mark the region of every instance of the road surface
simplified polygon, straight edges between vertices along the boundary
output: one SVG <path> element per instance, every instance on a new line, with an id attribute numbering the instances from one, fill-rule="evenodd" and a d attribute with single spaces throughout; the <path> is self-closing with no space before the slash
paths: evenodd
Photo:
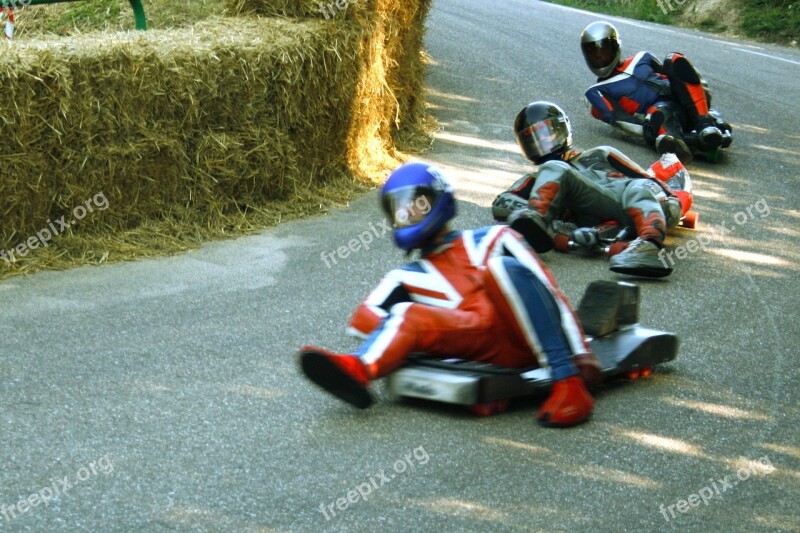
<path id="1" fill-rule="evenodd" d="M 704 235 L 710 243 L 680 259 L 670 279 L 642 282 L 642 322 L 676 332 L 682 338 L 679 358 L 648 379 L 601 392 L 592 422 L 570 430 L 543 429 L 535 424 L 536 403 L 523 404 L 500 416 L 477 420 L 457 409 L 397 402 L 378 384 L 376 405 L 361 413 L 314 389 L 298 372 L 294 352 L 307 342 L 347 351 L 356 344 L 343 333 L 348 315 L 387 269 L 405 260 L 382 231 L 375 193 L 327 216 L 287 223 L 256 236 L 214 243 L 182 256 L 7 279 L 0 284 L 0 465 L 0 531 L 646 531 L 663 530 L 800 531 L 800 398 L 797 362 L 799 267 L 800 52 L 613 17 L 627 53 L 646 48 L 661 56 L 677 48 L 686 53 L 708 78 L 723 114 L 735 127 L 735 144 L 721 164 L 692 164 L 701 229 L 678 231 L 668 244 L 675 250 Z M 441 126 L 432 150 L 420 157 L 444 166 L 460 191 L 459 228 L 488 224 L 491 198 L 530 167 L 516 150 L 511 127 L 516 113 L 530 100 L 558 101 L 571 116 L 578 148 L 611 143 L 646 165 L 655 154 L 639 143 L 619 137 L 588 115 L 581 93 L 593 80 L 579 53 L 580 29 L 600 16 L 533 1 L 436 0 L 428 21 L 429 99 Z M 617 279 L 604 260 L 549 254 L 543 257 L 575 304 L 590 280 Z M 346 256 L 331 253 L 366 231 L 376 236 L 370 245 Z"/>

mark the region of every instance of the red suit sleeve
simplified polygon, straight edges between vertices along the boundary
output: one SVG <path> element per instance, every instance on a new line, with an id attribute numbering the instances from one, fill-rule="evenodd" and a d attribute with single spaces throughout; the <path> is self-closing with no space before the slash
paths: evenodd
<path id="1" fill-rule="evenodd" d="M 349 334 L 360 337 L 365 337 L 378 327 L 387 315 L 390 308 L 397 303 L 411 300 L 410 296 L 400 280 L 399 272 L 395 270 L 386 275 L 380 283 L 361 303 L 351 316 L 347 330 Z"/>

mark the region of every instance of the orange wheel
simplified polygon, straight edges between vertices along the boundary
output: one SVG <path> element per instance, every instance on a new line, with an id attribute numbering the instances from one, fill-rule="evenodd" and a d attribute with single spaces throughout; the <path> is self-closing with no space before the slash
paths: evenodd
<path id="1" fill-rule="evenodd" d="M 554 246 L 557 252 L 568 253 L 570 252 L 569 241 L 569 235 L 561 233 L 557 233 L 554 238 Z"/>
<path id="2" fill-rule="evenodd" d="M 699 213 L 691 210 L 686 212 L 682 220 L 681 225 L 689 229 L 696 229 L 699 219 Z"/>
<path id="3" fill-rule="evenodd" d="M 471 413 L 477 416 L 481 416 L 482 417 L 491 415 L 492 413 L 489 403 L 484 403 L 480 404 L 470 405 L 468 408 Z"/>
<path id="4" fill-rule="evenodd" d="M 635 380 L 639 378 L 642 374 L 640 369 L 633 369 L 628 371 L 623 374 L 625 378 L 632 380 Z"/>
<path id="5" fill-rule="evenodd" d="M 483 417 L 488 416 L 506 411 L 510 405 L 510 400 L 499 400 L 497 401 L 493 401 L 472 405 L 468 407 L 469 411 L 474 415 Z"/>
<path id="6" fill-rule="evenodd" d="M 653 369 L 650 367 L 646 367 L 641 370 L 641 377 L 647 377 L 653 374 Z"/>
<path id="7" fill-rule="evenodd" d="M 608 256 L 611 257 L 617 255 L 623 251 L 627 248 L 629 243 L 624 241 L 614 241 L 609 247 Z"/>

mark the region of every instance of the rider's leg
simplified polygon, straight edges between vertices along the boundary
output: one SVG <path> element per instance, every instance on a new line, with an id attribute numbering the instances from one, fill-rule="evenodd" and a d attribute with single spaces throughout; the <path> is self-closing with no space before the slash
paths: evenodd
<path id="1" fill-rule="evenodd" d="M 650 109 L 646 125 L 648 136 L 655 139 L 656 150 L 661 154 L 672 153 L 676 154 L 681 161 L 687 164 L 691 162 L 693 158 L 691 151 L 683 135 L 682 116 L 674 104 L 670 102 L 659 102 Z"/>
<path id="2" fill-rule="evenodd" d="M 661 205 L 666 215 L 668 226 L 673 227 L 680 222 L 680 217 L 688 212 L 693 202 L 691 177 L 681 162 L 673 154 L 666 154 L 650 166 L 647 173 L 666 185 L 674 194 Z M 673 204 L 665 208 L 665 205 L 672 202 L 678 202 L 680 209 L 676 218 Z"/>
<path id="3" fill-rule="evenodd" d="M 661 245 L 666 235 L 666 220 L 661 207 L 659 196 L 667 197 L 662 188 L 651 180 L 643 179 L 637 179 L 629 182 L 622 192 L 621 197 L 622 206 L 629 218 L 626 222 L 636 228 L 637 234 L 642 239 L 649 240 Z"/>
<path id="4" fill-rule="evenodd" d="M 662 277 L 670 274 L 673 270 L 672 265 L 665 265 L 663 241 L 665 237 L 667 222 L 658 197 L 665 194 L 658 184 L 651 180 L 637 179 L 628 183 L 621 195 L 621 201 L 629 218 L 625 223 L 632 223 L 637 231 L 638 237 L 624 251 L 610 258 L 609 267 L 613 272 L 651 277 Z"/>
<path id="5" fill-rule="evenodd" d="M 531 366 L 537 363 L 532 353 L 522 347 L 509 346 L 496 340 L 509 338 L 504 322 L 496 320 L 492 303 L 483 293 L 473 293 L 471 300 L 460 309 L 449 309 L 409 302 L 399 303 L 391 307 L 388 315 L 354 353 L 337 353 L 313 346 L 305 346 L 300 353 L 301 368 L 307 377 L 330 393 L 359 408 L 367 408 L 373 402 L 368 389 L 370 381 L 386 376 L 398 368 L 412 352 L 421 352 L 442 356 L 456 354 L 466 358 L 504 363 L 510 366 Z"/>
<path id="6" fill-rule="evenodd" d="M 680 53 L 671 53 L 664 60 L 664 72 L 669 78 L 672 91 L 687 113 L 689 122 L 697 132 L 699 141 L 703 148 L 710 149 L 719 146 L 722 142 L 722 133 L 717 126 L 716 120 L 710 113 L 710 98 L 704 86 L 702 78 L 690 61 Z"/>
<path id="7" fill-rule="evenodd" d="M 537 355 L 541 366 L 549 366 L 553 383 L 553 389 L 537 415 L 539 422 L 547 426 L 570 426 L 585 421 L 592 411 L 594 401 L 584 386 L 584 381 L 597 381 L 602 377 L 601 371 L 586 342 L 577 318 L 566 299 L 556 286 L 549 271 L 532 255 L 523 254 L 521 259 L 507 256 L 490 259 L 484 282 L 487 293 L 495 306 L 498 320 L 509 325 L 513 334 L 507 338 L 511 345 L 525 346 L 529 352 Z"/>

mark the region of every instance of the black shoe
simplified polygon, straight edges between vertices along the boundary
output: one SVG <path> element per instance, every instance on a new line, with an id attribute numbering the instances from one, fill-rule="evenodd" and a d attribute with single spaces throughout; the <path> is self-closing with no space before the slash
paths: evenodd
<path id="1" fill-rule="evenodd" d="M 697 122 L 698 140 L 702 150 L 712 150 L 721 146 L 724 140 L 722 131 L 717 122 L 716 118 L 711 114 L 700 116 Z"/>
<path id="2" fill-rule="evenodd" d="M 311 381 L 345 402 L 361 409 L 367 408 L 373 403 L 373 399 L 367 388 L 368 381 L 363 365 L 355 356 L 334 354 L 314 347 L 304 347 L 299 354 L 299 360 L 302 371 Z"/>
<path id="3" fill-rule="evenodd" d="M 721 144 L 721 148 L 729 148 L 732 142 L 732 138 L 731 131 L 729 130 L 724 130 L 722 134 L 723 139 Z"/>
<path id="4" fill-rule="evenodd" d="M 661 257 L 663 248 L 651 241 L 638 238 L 631 242 L 624 251 L 612 257 L 609 262 L 610 270 L 617 273 L 643 277 L 660 278 L 672 274 L 673 268 L 667 266 L 665 259 Z"/>
<path id="5" fill-rule="evenodd" d="M 511 228 L 521 234 L 532 248 L 538 253 L 546 253 L 554 248 L 554 236 L 544 219 L 539 213 L 530 209 L 525 208 L 514 211 L 508 219 L 509 225 Z"/>
<path id="6" fill-rule="evenodd" d="M 698 140 L 700 145 L 703 150 L 712 150 L 719 147 L 723 144 L 723 134 L 716 126 L 708 126 L 701 130 L 698 135 Z"/>
<path id="7" fill-rule="evenodd" d="M 667 134 L 663 134 L 658 136 L 655 143 L 656 149 L 660 154 L 670 153 L 674 153 L 684 165 L 691 163 L 693 160 L 693 154 L 684 140 Z"/>
<path id="8" fill-rule="evenodd" d="M 728 148 L 732 142 L 732 126 L 728 123 L 724 121 L 718 111 L 714 109 L 709 109 L 709 115 L 713 120 L 713 125 L 719 129 L 722 135 L 722 142 L 720 146 L 722 148 Z"/>

